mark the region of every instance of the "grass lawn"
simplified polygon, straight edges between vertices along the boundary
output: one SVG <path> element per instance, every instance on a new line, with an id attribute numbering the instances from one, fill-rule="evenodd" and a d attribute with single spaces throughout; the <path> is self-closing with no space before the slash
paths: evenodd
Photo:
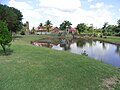
<path id="1" fill-rule="evenodd" d="M 105 41 L 113 43 L 118 44 L 120 45 L 120 37 L 112 36 L 107 36 L 107 38 L 94 38 L 96 39 Z"/>
<path id="2" fill-rule="evenodd" d="M 100 61 L 84 56 L 71 53 L 67 52 L 54 50 L 52 49 L 34 46 L 30 44 L 30 40 L 35 40 L 39 38 L 47 37 L 49 38 L 51 37 L 47 36 L 41 35 L 43 36 L 35 35 L 37 36 L 32 35 L 30 36 L 20 36 L 13 41 L 11 47 L 11 52 L 9 56 L 0 55 L 0 90 L 110 90 L 110 88 L 113 88 L 117 90 L 120 90 L 120 69 L 117 69 L 117 68 Z M 0 48 L 0 52 L 2 52 L 1 47 Z"/>

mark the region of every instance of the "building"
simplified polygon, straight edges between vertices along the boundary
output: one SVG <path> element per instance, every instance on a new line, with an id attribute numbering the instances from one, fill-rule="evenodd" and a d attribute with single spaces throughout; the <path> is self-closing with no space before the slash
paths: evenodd
<path id="1" fill-rule="evenodd" d="M 59 29 L 58 27 L 52 27 L 50 28 L 50 32 L 47 32 L 45 27 L 38 27 L 36 28 L 35 29 L 35 34 L 39 35 L 42 34 L 49 34 L 56 33 L 60 30 Z"/>
<path id="2" fill-rule="evenodd" d="M 29 23 L 27 20 L 25 24 L 24 22 L 23 29 L 25 33 L 26 34 L 28 34 L 26 35 L 30 34 Z"/>
<path id="3" fill-rule="evenodd" d="M 76 28 L 67 28 L 67 33 L 69 34 L 73 34 L 77 31 Z"/>
<path id="4" fill-rule="evenodd" d="M 45 28 L 41 27 L 37 27 L 36 29 L 35 27 L 35 34 L 39 35 L 42 34 L 46 34 L 46 32 Z"/>

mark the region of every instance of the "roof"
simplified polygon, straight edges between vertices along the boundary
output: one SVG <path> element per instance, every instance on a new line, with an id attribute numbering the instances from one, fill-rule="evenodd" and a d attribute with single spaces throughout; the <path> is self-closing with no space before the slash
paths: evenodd
<path id="1" fill-rule="evenodd" d="M 34 29 L 37 31 L 38 30 L 45 30 L 45 29 L 41 27 L 38 27 Z"/>
<path id="2" fill-rule="evenodd" d="M 52 27 L 52 29 L 60 29 L 57 27 Z"/>
<path id="3" fill-rule="evenodd" d="M 72 31 L 76 31 L 76 28 L 68 28 L 68 30 Z"/>
<path id="4" fill-rule="evenodd" d="M 36 27 L 35 29 L 36 31 L 41 30 L 47 30 L 43 27 Z M 49 29 L 53 30 L 60 29 L 57 27 L 53 27 L 53 26 Z"/>

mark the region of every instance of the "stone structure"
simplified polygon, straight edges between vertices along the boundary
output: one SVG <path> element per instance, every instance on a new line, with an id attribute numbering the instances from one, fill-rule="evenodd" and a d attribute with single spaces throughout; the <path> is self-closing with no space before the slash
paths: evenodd
<path id="1" fill-rule="evenodd" d="M 26 34 L 30 34 L 29 23 L 30 22 L 26 21 Z"/>
<path id="2" fill-rule="evenodd" d="M 30 34 L 29 23 L 27 20 L 25 24 L 24 23 L 25 33 L 26 35 Z"/>

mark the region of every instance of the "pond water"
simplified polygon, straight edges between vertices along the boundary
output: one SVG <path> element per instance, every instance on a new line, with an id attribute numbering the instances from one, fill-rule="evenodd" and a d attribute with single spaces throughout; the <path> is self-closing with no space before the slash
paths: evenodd
<path id="1" fill-rule="evenodd" d="M 41 46 L 49 47 L 54 49 L 67 51 L 78 54 L 83 54 L 88 56 L 102 61 L 112 65 L 120 68 L 120 46 L 104 42 L 99 41 L 87 40 L 84 39 L 83 41 L 83 39 L 75 40 L 57 39 L 59 40 L 46 40 L 50 42 L 43 41 L 45 42 L 38 41 L 34 43 L 34 45 Z M 56 42 L 53 42 L 54 41 Z"/>

